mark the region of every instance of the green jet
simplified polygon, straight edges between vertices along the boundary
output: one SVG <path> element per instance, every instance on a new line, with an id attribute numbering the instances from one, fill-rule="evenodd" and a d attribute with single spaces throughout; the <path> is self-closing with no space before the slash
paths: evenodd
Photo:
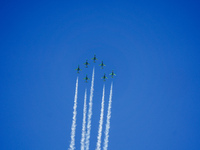
<path id="1" fill-rule="evenodd" d="M 89 64 L 90 65 L 88 62 L 89 61 L 87 59 L 86 62 L 84 64 L 87 69 Z"/>
<path id="2" fill-rule="evenodd" d="M 87 75 L 86 73 L 86 77 L 84 79 L 87 84 L 88 79 L 89 80 L 90 80 Z"/>
<path id="3" fill-rule="evenodd" d="M 111 77 L 112 79 L 115 75 L 116 77 L 116 75 L 112 69 L 112 73 L 108 74 L 112 76 Z"/>
<path id="4" fill-rule="evenodd" d="M 104 79 L 105 82 L 107 78 L 108 79 L 106 76 L 105 72 L 104 75 L 101 79 Z"/>
<path id="5" fill-rule="evenodd" d="M 95 57 L 97 56 L 95 54 L 94 57 L 92 59 L 94 62 L 94 64 L 96 60 L 99 60 Z"/>
<path id="6" fill-rule="evenodd" d="M 98 66 L 102 66 L 101 67 L 102 70 L 104 66 L 106 66 L 103 62 L 102 60 L 102 63 Z"/>
<path id="7" fill-rule="evenodd" d="M 76 72 L 79 73 L 79 71 L 82 71 L 79 66 L 78 64 L 78 68 L 74 69 L 78 71 Z"/>

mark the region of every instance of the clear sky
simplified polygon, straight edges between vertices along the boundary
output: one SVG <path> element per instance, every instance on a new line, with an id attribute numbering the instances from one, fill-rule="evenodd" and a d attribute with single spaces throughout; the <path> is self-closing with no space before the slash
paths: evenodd
<path id="1" fill-rule="evenodd" d="M 75 69 L 78 63 L 83 70 L 79 76 L 79 87 L 77 115 L 76 148 L 80 149 L 82 114 L 83 101 L 85 88 L 90 88 L 90 82 L 86 85 L 83 80 L 87 72 L 90 80 L 93 66 L 91 59 L 95 53 L 99 59 L 95 65 L 94 105 L 93 111 L 90 149 L 95 149 L 103 84 L 100 78 L 104 72 L 108 75 L 113 69 L 117 75 L 113 82 L 113 101 L 110 133 L 108 149 L 113 150 L 200 150 L 200 144 L 200 14 L 200 1 L 172 0 L 163 1 L 157 0 L 149 1 L 145 0 L 119 1 L 58 1 L 16 1 L 0 1 L 0 71 L 0 131 L 0 150 L 65 150 L 69 147 L 75 87 L 77 75 Z M 109 89 L 112 80 L 109 78 L 106 82 L 106 88 L 105 109 L 107 109 Z M 101 70 L 98 65 L 102 59 L 106 65 L 105 70 Z M 83 63 L 88 58 L 90 65 L 88 69 L 83 69 Z"/>

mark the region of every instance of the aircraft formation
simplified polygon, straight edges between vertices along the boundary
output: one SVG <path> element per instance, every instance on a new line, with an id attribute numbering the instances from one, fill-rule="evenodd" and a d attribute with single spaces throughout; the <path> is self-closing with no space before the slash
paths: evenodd
<path id="1" fill-rule="evenodd" d="M 90 64 L 89 65 L 88 60 L 86 60 L 85 64 L 84 62 L 85 68 L 89 68 L 88 67 Z M 102 60 L 101 64 L 98 65 L 102 68 L 100 69 L 102 69 L 106 66 L 103 62 Z M 111 76 L 112 79 L 115 75 L 116 77 L 116 75 L 112 69 L 112 71 L 109 75 Z M 76 73 L 80 73 L 80 71 L 82 71 L 80 68 L 79 64 L 78 66 L 75 70 L 78 72 Z M 103 79 L 103 81 L 107 81 L 105 80 L 108 79 L 106 76 L 105 72 L 103 76 L 101 79 Z M 98 59 L 97 60 L 96 55 L 94 55 L 94 57 L 92 59 L 95 64 L 96 62 Z M 86 77 L 84 79 L 87 84 L 88 79 L 89 80 L 90 80 L 87 75 L 86 73 Z"/>

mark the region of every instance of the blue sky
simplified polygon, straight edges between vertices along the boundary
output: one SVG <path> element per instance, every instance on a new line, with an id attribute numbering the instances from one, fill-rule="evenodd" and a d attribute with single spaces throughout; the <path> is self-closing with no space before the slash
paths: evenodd
<path id="1" fill-rule="evenodd" d="M 56 150 L 63 150 L 69 148 L 72 118 L 75 83 L 77 75 L 75 69 L 79 63 L 83 70 L 79 77 L 79 87 L 77 115 L 76 148 L 80 149 L 83 98 L 85 88 L 90 88 L 90 82 L 86 85 L 83 80 L 86 72 L 91 79 L 92 68 L 95 66 L 94 104 L 93 111 L 90 149 L 95 149 L 103 83 L 100 78 L 104 73 L 109 74 L 113 68 L 117 75 L 113 82 L 113 101 L 110 133 L 108 149 L 115 150 L 178 150 L 200 150 L 200 144 L 200 58 L 200 14 L 198 1 L 148 1 L 144 0 L 138 1 L 78 1 L 74 2 L 66 1 L 11 1 L 0 1 L 1 32 L 0 41 L 0 67 L 1 71 L 0 82 L 0 117 L 1 123 L 0 150 L 43 150 L 47 149 Z M 112 80 L 110 78 L 106 83 L 105 109 L 107 108 L 109 91 Z M 83 69 L 83 63 L 87 58 L 91 64 L 88 69 Z M 102 59 L 107 66 L 102 71 L 98 65 Z M 94 65 L 91 60 L 95 52 L 99 61 Z"/>

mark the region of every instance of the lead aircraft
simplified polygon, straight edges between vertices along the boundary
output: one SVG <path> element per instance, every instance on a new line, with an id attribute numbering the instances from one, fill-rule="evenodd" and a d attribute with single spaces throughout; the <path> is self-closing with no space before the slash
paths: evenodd
<path id="1" fill-rule="evenodd" d="M 92 59 L 94 62 L 94 64 L 96 60 L 99 60 L 95 57 L 97 56 L 95 54 L 94 57 Z"/>

